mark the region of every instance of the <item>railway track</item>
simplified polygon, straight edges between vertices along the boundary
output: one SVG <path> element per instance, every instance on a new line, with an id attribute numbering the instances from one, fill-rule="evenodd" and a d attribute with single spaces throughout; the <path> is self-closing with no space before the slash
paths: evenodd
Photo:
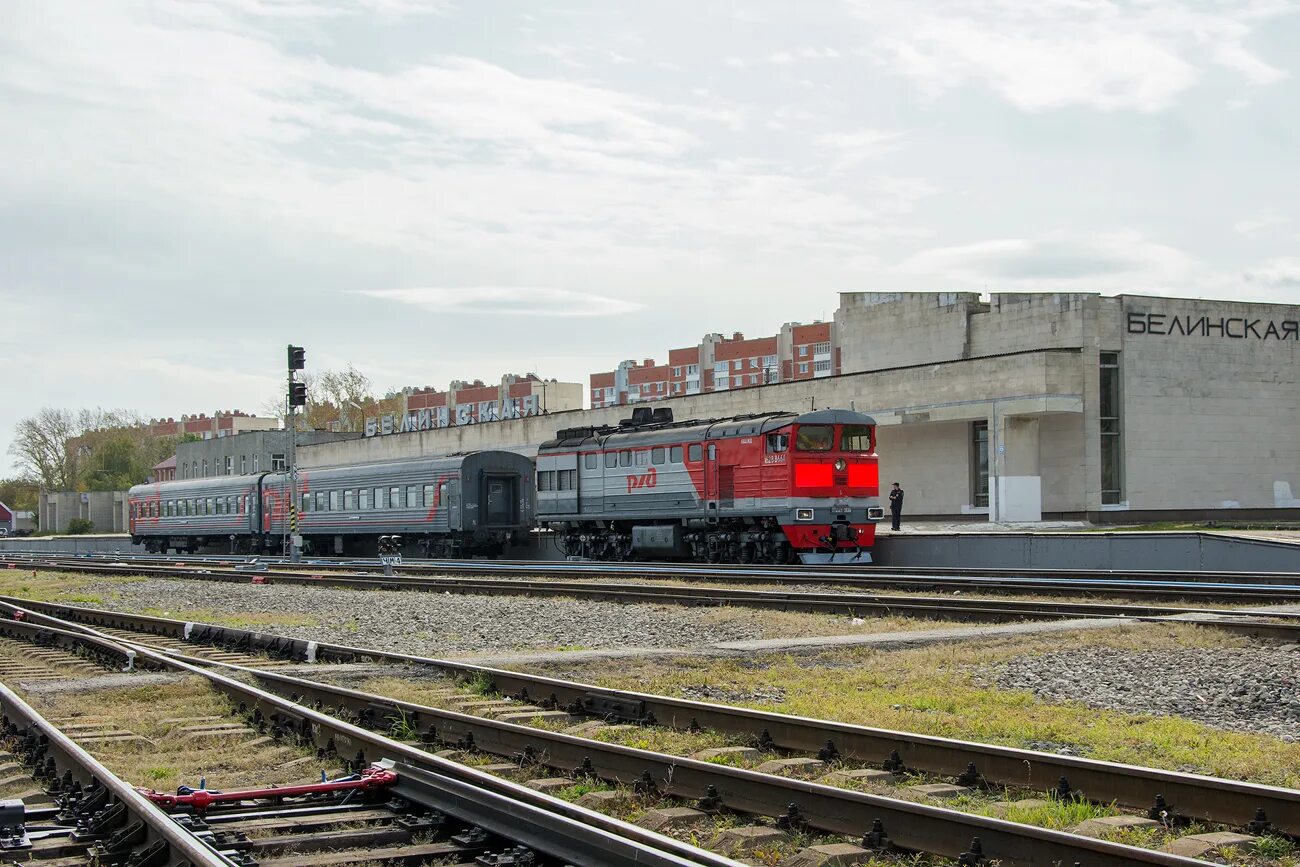
<path id="1" fill-rule="evenodd" d="M 954 621 L 993 622 L 1043 621 L 1069 618 L 1120 619 L 1204 618 L 1196 622 L 1232 632 L 1282 641 L 1300 640 L 1300 612 L 1265 612 L 1263 617 L 1221 610 L 1131 602 L 1118 603 L 911 596 L 836 592 L 780 591 L 653 584 L 478 578 L 390 576 L 376 574 L 278 570 L 273 573 L 254 572 L 237 566 L 140 564 L 127 561 L 35 560 L 21 563 L 22 567 L 60 572 L 126 576 L 135 575 L 244 583 L 250 582 L 365 589 L 406 590 L 481 595 L 511 595 L 577 598 L 610 602 L 708 606 L 735 606 L 849 616 L 897 615 Z M 12 562 L 16 569 L 18 562 L 0 559 L 0 568 Z"/>
<path id="2" fill-rule="evenodd" d="M 458 764 L 279 697 L 229 676 L 230 671 L 253 671 L 210 659 L 200 661 L 223 671 L 208 671 L 188 661 L 32 613 L 29 620 L 11 620 L 0 627 L 1 635 L 128 669 L 146 668 L 199 676 L 230 698 L 253 723 L 277 737 L 315 745 L 323 757 L 340 756 L 345 775 L 291 786 L 230 791 L 182 790 L 173 794 L 133 788 L 119 779 L 7 688 L 0 688 L 7 738 L 50 800 L 48 805 L 9 807 L 12 824 L 0 833 L 0 855 L 61 867 L 79 863 L 141 867 L 334 865 L 445 864 L 556 867 L 563 865 L 635 865 L 735 867 L 736 862 Z"/>
<path id="3" fill-rule="evenodd" d="M 867 589 L 899 589 L 934 592 L 959 590 L 966 592 L 1029 593 L 1040 595 L 1098 595 L 1166 600 L 1179 599 L 1226 602 L 1276 601 L 1280 602 L 1300 600 L 1300 573 L 1263 573 L 1087 570 L 1042 570 L 993 568 L 961 569 L 838 565 L 832 568 L 812 566 L 767 566 L 724 564 L 622 563 L 483 560 L 407 560 L 399 567 L 403 576 L 503 576 L 507 577 L 663 579 L 716 583 L 766 584 L 796 587 Z M 375 559 L 312 558 L 296 565 L 275 557 L 172 556 L 133 554 L 126 558 L 110 555 L 57 556 L 7 553 L 3 556 L 19 561 L 75 559 L 83 562 L 123 560 L 145 564 L 177 564 L 228 567 L 257 562 L 270 571 L 375 571 L 381 566 Z"/>
<path id="4" fill-rule="evenodd" d="M 534 712 L 553 719 L 562 716 L 689 731 L 714 731 L 782 756 L 868 772 L 858 777 L 895 778 L 911 775 L 946 779 L 968 787 L 1003 787 L 1033 793 L 1055 792 L 1115 804 L 1149 815 L 1160 815 L 1300 837 L 1300 791 L 1202 776 L 785 715 L 723 705 L 612 689 L 475 665 L 157 618 L 30 602 L 31 617 L 95 628 L 123 644 L 152 643 L 157 651 L 195 658 L 205 647 L 304 662 L 388 662 L 445 675 L 453 696 L 459 683 L 477 682 L 488 695 L 460 696 L 461 701 L 482 707 L 512 703 L 517 719 Z M 293 699 L 338 708 L 352 719 L 373 724 L 399 718 L 431 743 L 474 748 L 503 757 L 529 756 L 567 774 L 582 767 L 608 781 L 635 782 L 649 772 L 651 781 L 672 780 L 673 792 L 690 799 L 718 795 L 717 805 L 743 813 L 778 816 L 793 802 L 816 827 L 839 833 L 862 833 L 873 820 L 888 815 L 887 827 L 914 822 L 909 807 L 858 800 L 802 779 L 775 783 L 751 772 L 677 756 L 669 757 L 567 734 L 352 690 L 279 672 L 263 665 L 236 668 L 269 690 Z M 922 847 L 912 839 L 889 833 L 901 846 L 950 855 L 970 826 L 947 832 L 942 852 Z M 21 607 L 4 602 L 0 607 L 12 614 Z"/>

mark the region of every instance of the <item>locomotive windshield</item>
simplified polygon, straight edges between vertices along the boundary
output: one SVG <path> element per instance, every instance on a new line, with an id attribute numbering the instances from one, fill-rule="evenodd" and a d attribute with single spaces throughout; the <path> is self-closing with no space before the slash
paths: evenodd
<path id="1" fill-rule="evenodd" d="M 798 429 L 796 441 L 796 450 L 805 452 L 828 451 L 832 449 L 834 438 L 834 427 L 830 425 L 800 425 Z"/>
<path id="2" fill-rule="evenodd" d="M 841 447 L 842 451 L 868 453 L 872 451 L 871 434 L 871 427 L 863 425 L 845 425 L 842 430 L 841 439 Z"/>

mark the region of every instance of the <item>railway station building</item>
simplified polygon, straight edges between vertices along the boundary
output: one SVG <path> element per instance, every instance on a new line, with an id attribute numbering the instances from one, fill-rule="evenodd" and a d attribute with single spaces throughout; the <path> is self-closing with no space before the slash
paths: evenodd
<path id="1" fill-rule="evenodd" d="M 1300 306 L 1135 295 L 1105 296 L 1089 293 L 978 294 L 842 292 L 832 331 L 840 373 L 803 380 L 667 397 L 654 405 L 669 407 L 677 420 L 838 407 L 867 412 L 878 421 L 882 487 L 897 479 L 907 491 L 907 515 L 914 518 L 990 520 L 1004 522 L 1068 519 L 1119 522 L 1171 519 L 1300 519 Z M 560 428 L 617 423 L 631 412 L 626 405 L 302 447 L 298 455 L 304 468 L 496 447 L 531 454 Z"/>

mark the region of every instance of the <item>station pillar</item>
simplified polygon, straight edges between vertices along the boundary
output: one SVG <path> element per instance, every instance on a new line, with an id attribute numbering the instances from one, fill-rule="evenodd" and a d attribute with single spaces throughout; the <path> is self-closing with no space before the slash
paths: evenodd
<path id="1" fill-rule="evenodd" d="M 990 520 L 994 522 L 1034 522 L 1042 520 L 1042 480 L 1040 462 L 1040 422 L 1038 416 L 1002 415 L 995 410 L 990 419 L 990 430 L 994 433 L 990 443 L 991 454 L 989 487 L 990 499 Z"/>

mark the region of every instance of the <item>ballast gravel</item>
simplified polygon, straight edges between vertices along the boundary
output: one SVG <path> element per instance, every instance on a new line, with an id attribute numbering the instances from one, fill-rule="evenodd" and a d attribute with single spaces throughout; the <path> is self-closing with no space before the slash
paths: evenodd
<path id="1" fill-rule="evenodd" d="M 1281 647 L 1262 646 L 1237 649 L 1184 648 L 1156 653 L 1142 653 L 1105 647 L 1090 647 L 1023 656 L 979 672 L 980 679 L 1001 688 L 1028 690 L 1043 699 L 1054 701 L 1078 701 L 1090 706 L 1133 713 L 1184 717 L 1220 729 L 1268 734 L 1287 741 L 1300 741 L 1300 645 Z"/>
<path id="2" fill-rule="evenodd" d="M 707 645 L 720 641 L 761 638 L 760 629 L 752 623 L 721 623 L 709 619 L 708 610 L 669 605 L 623 604 L 554 598 L 498 597 L 406 591 L 363 591 L 283 585 L 235 584 L 167 579 L 147 579 L 128 583 L 88 582 L 81 590 L 104 600 L 92 607 L 185 619 L 188 611 L 210 611 L 220 615 L 252 611 L 266 616 L 265 632 L 429 656 L 508 651 L 530 648 L 573 650 L 624 648 L 676 648 Z M 275 615 L 317 621 L 313 626 L 276 622 Z"/>

